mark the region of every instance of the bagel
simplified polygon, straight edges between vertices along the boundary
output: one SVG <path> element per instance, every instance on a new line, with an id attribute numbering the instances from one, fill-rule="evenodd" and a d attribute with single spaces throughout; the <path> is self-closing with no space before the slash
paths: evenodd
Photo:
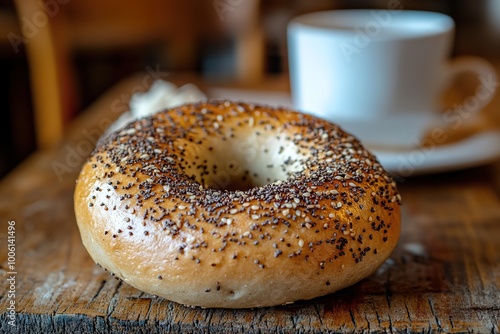
<path id="1" fill-rule="evenodd" d="M 400 231 L 400 198 L 395 183 L 373 156 L 353 137 L 327 121 L 286 109 L 225 101 L 213 101 L 183 105 L 136 121 L 100 141 L 83 168 L 77 181 L 74 197 L 76 218 L 83 244 L 95 262 L 127 283 L 141 290 L 185 305 L 224 308 L 246 308 L 277 305 L 310 299 L 337 291 L 370 275 L 387 259 L 397 243 Z"/>

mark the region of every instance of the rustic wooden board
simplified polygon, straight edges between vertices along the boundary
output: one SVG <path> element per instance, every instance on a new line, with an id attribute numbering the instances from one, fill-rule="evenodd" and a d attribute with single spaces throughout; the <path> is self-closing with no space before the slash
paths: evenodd
<path id="1" fill-rule="evenodd" d="M 370 277 L 351 287 L 328 296 L 287 306 L 248 310 L 230 310 L 189 308 L 141 292 L 115 279 L 94 264 L 81 244 L 73 213 L 72 195 L 76 176 L 86 154 L 86 147 L 101 130 L 102 124 L 119 115 L 111 111 L 125 91 L 125 96 L 136 89 L 138 81 L 132 80 L 117 87 L 99 101 L 75 124 L 70 137 L 55 149 L 35 154 L 0 184 L 0 332 L 5 333 L 122 333 L 126 332 L 139 333 L 257 333 L 424 332 L 459 332 L 498 333 L 500 317 L 500 164 L 461 172 L 402 180 L 400 187 L 404 202 L 402 236 L 398 247 L 389 261 Z M 7 223 L 10 219 L 16 221 L 16 328 L 8 325 L 7 311 L 8 302 Z M 54 161 L 68 167 L 62 170 L 55 172 Z"/>

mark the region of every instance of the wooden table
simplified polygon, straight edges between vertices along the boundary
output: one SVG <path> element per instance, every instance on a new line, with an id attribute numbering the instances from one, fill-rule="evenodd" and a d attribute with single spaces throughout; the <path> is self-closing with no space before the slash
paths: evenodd
<path id="1" fill-rule="evenodd" d="M 400 187 L 403 199 L 403 230 L 399 245 L 389 260 L 372 276 L 351 287 L 328 296 L 287 306 L 248 310 L 233 310 L 189 308 L 141 292 L 113 278 L 94 264 L 81 243 L 74 216 L 72 198 L 75 181 L 82 164 L 100 133 L 124 108 L 129 95 L 141 87 L 143 77 L 137 77 L 117 85 L 92 106 L 75 122 L 69 136 L 56 148 L 35 153 L 0 183 L 0 332 L 5 333 L 89 333 L 93 332 L 176 333 L 233 333 L 406 332 L 460 332 L 499 333 L 500 314 L 500 163 L 465 171 L 401 180 Z M 8 266 L 7 241 L 8 221 L 15 221 L 15 263 L 13 269 Z M 11 299 L 15 301 L 15 327 L 9 326 L 8 307 Z M 15 298 L 9 298 L 11 275 L 15 277 Z"/>

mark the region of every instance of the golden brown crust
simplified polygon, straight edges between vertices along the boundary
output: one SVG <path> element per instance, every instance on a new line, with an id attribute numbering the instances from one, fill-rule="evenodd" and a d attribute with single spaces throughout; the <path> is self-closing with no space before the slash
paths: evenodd
<path id="1" fill-rule="evenodd" d="M 400 230 L 400 199 L 395 184 L 370 153 L 354 138 L 330 123 L 305 115 L 286 110 L 225 101 L 192 104 L 165 111 L 133 123 L 102 141 L 82 169 L 75 191 L 75 211 L 83 243 L 95 261 L 134 287 L 183 304 L 207 307 L 241 308 L 276 305 L 328 294 L 358 281 L 370 274 L 387 259 L 397 242 Z"/>

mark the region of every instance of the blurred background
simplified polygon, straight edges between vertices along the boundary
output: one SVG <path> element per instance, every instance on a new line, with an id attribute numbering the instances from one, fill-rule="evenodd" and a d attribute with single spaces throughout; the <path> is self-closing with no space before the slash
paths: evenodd
<path id="1" fill-rule="evenodd" d="M 70 121 L 115 83 L 134 74 L 150 70 L 166 73 L 191 73 L 208 84 L 244 87 L 268 87 L 277 84 L 286 86 L 288 75 L 286 36 L 286 24 L 294 16 L 312 11 L 349 8 L 368 8 L 385 9 L 395 2 L 400 8 L 435 11 L 450 15 L 456 21 L 456 39 L 452 55 L 474 54 L 498 64 L 500 60 L 500 0 L 314 0 L 209 0 L 150 0 L 136 1 L 102 0 L 0 0 L 0 114 L 0 178 L 34 151 L 55 145 Z"/>

